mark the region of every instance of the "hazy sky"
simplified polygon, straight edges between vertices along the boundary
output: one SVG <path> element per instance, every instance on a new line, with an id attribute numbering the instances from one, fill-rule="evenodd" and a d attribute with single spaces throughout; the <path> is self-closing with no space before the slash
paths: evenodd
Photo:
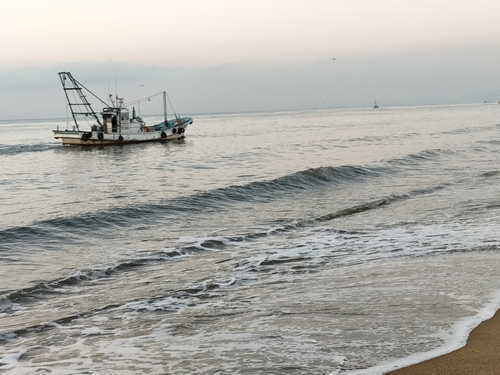
<path id="1" fill-rule="evenodd" d="M 369 106 L 376 100 L 383 105 L 457 103 L 500 100 L 500 0 L 418 0 L 119 0 L 0 0 L 0 119 L 66 116 L 57 71 L 71 71 L 75 77 L 104 97 L 116 87 L 126 99 L 134 99 L 166 89 L 177 111 L 181 113 L 243 111 L 324 107 Z"/>

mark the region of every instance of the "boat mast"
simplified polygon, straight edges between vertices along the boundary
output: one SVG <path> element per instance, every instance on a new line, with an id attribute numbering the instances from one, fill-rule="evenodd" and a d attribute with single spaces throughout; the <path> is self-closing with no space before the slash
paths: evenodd
<path id="1" fill-rule="evenodd" d="M 69 72 L 58 72 L 60 78 L 71 113 L 77 129 L 79 132 L 79 126 L 76 115 L 81 115 L 88 116 L 90 115 L 94 117 L 98 123 L 98 124 L 102 126 L 102 124 L 100 120 L 92 108 L 86 97 L 82 92 L 82 88 L 86 88 L 75 80 Z M 70 91 L 76 91 L 79 97 L 80 102 L 72 102 L 68 93 Z M 96 96 L 95 95 L 89 91 L 92 95 Z"/>
<path id="2" fill-rule="evenodd" d="M 167 101 L 166 95 L 166 91 L 163 91 L 163 100 L 164 114 L 164 118 L 165 126 L 167 126 L 167 106 L 166 99 Z"/>

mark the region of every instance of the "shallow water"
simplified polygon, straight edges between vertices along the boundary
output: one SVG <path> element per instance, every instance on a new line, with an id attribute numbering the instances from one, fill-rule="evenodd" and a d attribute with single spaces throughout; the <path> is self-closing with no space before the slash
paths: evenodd
<path id="1" fill-rule="evenodd" d="M 500 220 L 498 150 L 500 144 L 499 105 L 465 105 L 369 109 L 321 110 L 196 116 L 183 141 L 95 148 L 64 147 L 51 137 L 52 128 L 66 126 L 66 120 L 0 121 L 0 164 L 3 172 L 0 182 L 0 346 L 0 368 L 7 373 L 93 373 L 260 374 L 375 374 L 458 347 L 475 324 L 491 315 L 500 306 L 498 258 Z"/>

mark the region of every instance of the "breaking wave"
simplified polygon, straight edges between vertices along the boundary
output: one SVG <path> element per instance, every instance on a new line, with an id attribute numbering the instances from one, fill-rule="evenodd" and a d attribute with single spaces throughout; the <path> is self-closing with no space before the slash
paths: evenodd
<path id="1" fill-rule="evenodd" d="M 360 166 L 321 167 L 308 169 L 270 180 L 252 182 L 245 185 L 235 185 L 164 200 L 158 203 L 124 206 L 72 216 L 54 218 L 34 223 L 30 226 L 23 226 L 8 228 L 0 231 L 0 252 L 9 244 L 21 242 L 29 244 L 37 243 L 42 239 L 48 247 L 63 240 L 77 243 L 80 237 L 77 233 L 97 232 L 103 228 L 116 227 L 130 227 L 140 223 L 144 224 L 155 223 L 159 218 L 184 212 L 191 214 L 219 211 L 242 202 L 266 202 L 292 194 L 308 194 L 311 190 L 360 183 L 371 183 L 375 180 L 400 172 L 404 168 L 436 158 L 447 152 L 440 150 L 427 150 L 420 153 L 408 155 L 404 158 L 391 160 L 381 165 L 364 167 Z M 336 217 L 360 212 L 387 204 L 402 197 L 398 196 L 386 198 L 358 206 L 344 209 L 340 212 L 323 216 L 316 220 L 332 219 Z M 409 196 L 416 193 L 410 191 Z"/>

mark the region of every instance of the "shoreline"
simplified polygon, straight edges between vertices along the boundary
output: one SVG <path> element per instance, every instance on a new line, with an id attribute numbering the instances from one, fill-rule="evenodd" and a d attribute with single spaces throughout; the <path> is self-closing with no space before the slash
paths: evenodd
<path id="1" fill-rule="evenodd" d="M 465 346 L 449 353 L 402 368 L 385 372 L 386 375 L 463 375 L 469 374 L 496 375 L 500 373 L 500 310 L 497 310 L 491 318 L 482 322 L 475 328 L 471 332 L 466 342 Z"/>

